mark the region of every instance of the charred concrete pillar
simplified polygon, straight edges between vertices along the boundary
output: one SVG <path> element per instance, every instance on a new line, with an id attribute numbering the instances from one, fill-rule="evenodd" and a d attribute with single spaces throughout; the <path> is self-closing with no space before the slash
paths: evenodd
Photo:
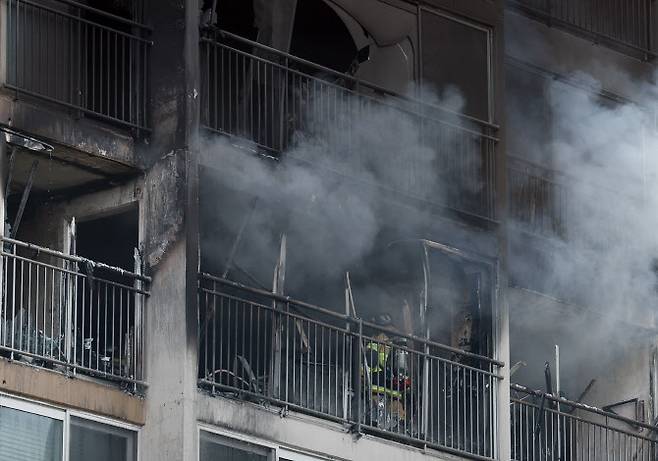
<path id="1" fill-rule="evenodd" d="M 146 226 L 144 256 L 147 273 L 152 277 L 151 296 L 147 303 L 145 342 L 146 351 L 145 368 L 148 387 L 146 394 L 146 420 L 140 440 L 140 459 L 149 461 L 197 459 L 198 450 L 195 404 L 197 389 L 197 316 L 196 295 L 198 223 L 196 207 L 197 196 L 198 78 L 199 15 L 198 0 L 165 0 L 148 3 L 146 15 L 153 29 L 152 68 L 156 70 L 150 75 L 152 132 L 149 145 L 142 157 L 146 168 L 143 213 Z"/>

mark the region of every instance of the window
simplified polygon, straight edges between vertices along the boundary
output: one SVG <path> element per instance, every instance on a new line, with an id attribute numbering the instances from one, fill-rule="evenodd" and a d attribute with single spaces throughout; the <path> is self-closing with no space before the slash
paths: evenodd
<path id="1" fill-rule="evenodd" d="M 421 34 L 420 32 L 421 45 L 422 79 L 423 85 L 434 89 L 441 94 L 451 88 L 456 88 L 464 99 L 463 113 L 486 121 L 490 120 L 490 39 L 491 31 L 487 28 L 468 23 L 445 15 L 422 9 L 420 14 Z"/>
<path id="2" fill-rule="evenodd" d="M 0 452 L 4 461 L 58 461 L 63 459 L 63 430 L 64 422 L 59 414 L 36 414 L 29 411 L 2 405 L 0 409 Z"/>
<path id="3" fill-rule="evenodd" d="M 278 461 L 322 461 L 318 458 L 314 457 L 301 453 L 289 450 L 282 448 L 278 449 Z"/>
<path id="4" fill-rule="evenodd" d="M 199 461 L 274 461 L 274 451 L 261 446 L 224 437 L 201 430 L 199 448 L 200 452 Z"/>
<path id="5" fill-rule="evenodd" d="M 297 451 L 290 450 L 279 446 L 265 446 L 265 443 L 246 441 L 231 437 L 217 434 L 202 429 L 200 432 L 199 455 L 199 461 L 322 461 L 326 459 L 313 456 Z"/>
<path id="6" fill-rule="evenodd" d="M 93 459 L 95 461 L 136 461 L 136 443 L 134 431 L 110 426 L 76 417 L 71 417 L 70 422 L 69 461 L 84 461 Z"/>
<path id="7" fill-rule="evenodd" d="M 0 396 L 0 450 L 2 461 L 81 461 L 93 459 L 95 461 L 136 461 L 137 453 L 137 430 L 117 426 L 111 423 L 97 421 L 76 413 L 35 404 L 20 400 Z M 68 445 L 68 450 L 63 449 Z"/>

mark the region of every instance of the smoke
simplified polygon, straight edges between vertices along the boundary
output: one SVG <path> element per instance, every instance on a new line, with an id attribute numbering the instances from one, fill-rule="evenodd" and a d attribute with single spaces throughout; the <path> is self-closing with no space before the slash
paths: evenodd
<path id="1" fill-rule="evenodd" d="M 478 169 L 480 151 L 465 152 L 461 165 L 446 162 L 456 148 L 472 141 L 473 135 L 465 135 L 456 128 L 464 100 L 454 88 L 440 94 L 425 92 L 423 100 L 449 109 L 432 118 L 420 118 L 417 113 L 418 105 L 400 100 L 352 96 L 329 88 L 307 101 L 301 118 L 289 121 L 292 142 L 277 162 L 257 155 L 249 143 L 215 137 L 205 139 L 203 148 L 217 167 L 203 172 L 201 191 L 202 264 L 207 271 L 221 274 L 240 229 L 245 227 L 228 277 L 271 289 L 273 268 L 279 253 L 280 235 L 286 232 L 288 252 L 286 294 L 328 307 L 341 307 L 346 270 L 362 275 L 361 290 L 356 296 L 364 311 L 381 308 L 393 290 L 381 286 L 368 270 L 387 271 L 385 260 L 377 256 L 392 240 L 427 238 L 430 219 L 395 201 L 399 193 L 425 204 L 444 205 L 457 196 L 479 194 L 481 184 L 459 182 L 459 175 L 464 168 Z M 421 261 L 409 261 L 407 272 L 420 268 Z"/>
<path id="2" fill-rule="evenodd" d="M 512 78 L 507 90 L 510 106 L 508 135 L 517 155 L 556 173 L 544 173 L 551 181 L 539 187 L 535 176 L 511 189 L 513 195 L 524 187 L 545 198 L 536 201 L 537 213 L 553 223 L 548 240 L 536 236 L 524 239 L 517 233 L 512 233 L 510 268 L 514 283 L 568 301 L 569 306 L 556 311 L 553 303 L 552 311 L 514 319 L 512 354 L 527 361 L 534 370 L 520 373 L 516 380 L 527 380 L 534 386 L 544 387 L 540 375 L 543 362 L 552 359 L 552 350 L 545 346 L 559 343 L 563 348 L 563 377 L 572 398 L 576 398 L 591 378 L 608 381 L 612 370 L 652 344 L 649 329 L 655 326 L 654 314 L 657 300 L 658 214 L 658 185 L 655 180 L 658 169 L 658 140 L 652 106 L 655 92 L 650 81 L 635 80 L 627 75 L 625 79 L 634 83 L 628 99 L 643 102 L 639 104 L 605 97 L 602 83 L 585 72 L 576 72 L 559 79 L 533 77 L 538 84 L 518 84 L 523 78 Z M 626 396 L 634 388 L 628 382 L 600 395 L 604 403 Z M 647 383 L 648 359 L 636 373 L 641 373 L 640 382 Z M 520 218 L 515 227 L 527 228 L 529 222 Z M 518 73 L 523 71 L 514 67 L 509 70 Z M 529 98 L 530 87 L 535 93 Z"/>
<path id="3" fill-rule="evenodd" d="M 546 150 L 551 156 L 543 160 L 545 166 L 560 172 L 551 197 L 555 219 L 563 219 L 563 239 L 567 244 L 552 246 L 547 258 L 549 277 L 543 277 L 542 288 L 572 301 L 590 306 L 598 306 L 602 313 L 636 321 L 640 310 L 655 306 L 656 288 L 655 260 L 658 255 L 655 235 L 658 199 L 653 181 L 658 161 L 652 153 L 658 146 L 658 139 L 652 127 L 650 114 L 640 106 L 629 104 L 613 104 L 594 93 L 577 90 L 565 83 L 553 81 L 548 85 L 546 95 L 550 108 L 550 137 Z M 582 80 L 583 75 L 571 77 Z"/>

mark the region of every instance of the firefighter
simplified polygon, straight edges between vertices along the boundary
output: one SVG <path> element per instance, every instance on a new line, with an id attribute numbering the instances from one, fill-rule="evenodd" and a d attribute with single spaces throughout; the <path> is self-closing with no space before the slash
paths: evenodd
<path id="1" fill-rule="evenodd" d="M 391 369 L 389 359 L 391 351 L 391 347 L 387 343 L 389 340 L 388 336 L 383 333 L 379 333 L 366 346 L 366 359 L 370 374 L 370 379 L 373 393 L 385 393 L 388 391 L 387 387 L 391 381 Z"/>
<path id="2" fill-rule="evenodd" d="M 385 429 L 392 429 L 405 419 L 405 406 L 403 400 L 404 395 L 396 376 L 394 375 L 392 351 L 389 337 L 383 333 L 379 333 L 366 345 L 365 354 L 371 394 L 371 406 L 370 417 L 371 423 Z M 384 314 L 373 319 L 373 323 L 385 327 L 391 326 L 391 316 Z"/>

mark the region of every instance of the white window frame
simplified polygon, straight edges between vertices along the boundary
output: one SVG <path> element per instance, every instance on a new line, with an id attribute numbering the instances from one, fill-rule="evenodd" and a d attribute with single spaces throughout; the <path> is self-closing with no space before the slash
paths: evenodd
<path id="1" fill-rule="evenodd" d="M 247 435 L 238 432 L 201 423 L 197 423 L 197 440 L 200 441 L 201 435 L 201 431 L 240 442 L 256 445 L 260 447 L 271 451 L 273 456 L 272 461 L 280 461 L 281 457 L 294 461 L 329 461 L 330 457 L 325 457 L 294 449 L 285 447 L 280 444 L 265 440 L 260 438 Z M 200 449 L 197 449 L 196 461 L 200 461 Z"/>
<path id="2" fill-rule="evenodd" d="M 281 458 L 283 458 L 294 461 L 324 461 L 330 458 L 320 457 L 316 455 L 311 455 L 303 452 L 292 450 L 286 448 L 280 447 L 277 452 L 277 461 Z"/>
<path id="3" fill-rule="evenodd" d="M 35 400 L 18 397 L 3 393 L 0 393 L 0 407 L 4 407 L 29 413 L 61 421 L 63 425 L 62 438 L 63 456 L 61 461 L 69 461 L 70 455 L 69 451 L 70 439 L 70 419 L 73 417 L 109 426 L 114 428 L 128 430 L 135 434 L 136 457 L 136 461 L 140 461 L 140 452 L 139 448 L 141 431 L 141 427 L 136 425 L 119 421 L 113 419 L 84 412 L 46 404 Z"/>
<path id="4" fill-rule="evenodd" d="M 65 411 L 49 406 L 40 405 L 31 401 L 9 397 L 0 393 L 0 407 L 4 407 L 55 420 L 62 422 L 62 461 L 68 461 L 69 457 L 69 450 L 67 442 L 69 440 L 68 427 L 68 417 Z"/>

